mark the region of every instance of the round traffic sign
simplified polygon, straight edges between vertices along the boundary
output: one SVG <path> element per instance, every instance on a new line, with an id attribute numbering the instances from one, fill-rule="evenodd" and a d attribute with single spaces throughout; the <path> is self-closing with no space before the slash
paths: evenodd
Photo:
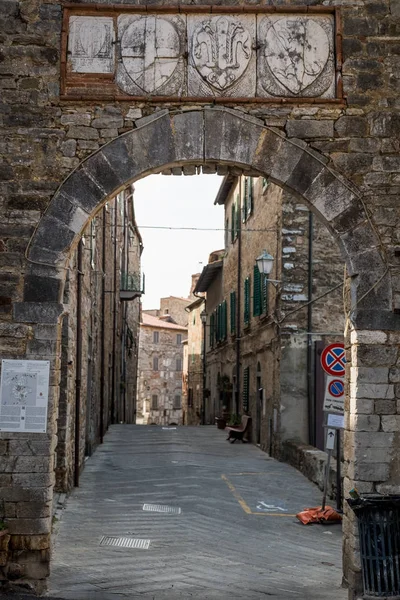
<path id="1" fill-rule="evenodd" d="M 337 398 L 341 397 L 344 393 L 344 384 L 343 380 L 338 379 L 334 379 L 329 383 L 328 387 L 328 391 L 331 396 L 335 398 Z"/>
<path id="2" fill-rule="evenodd" d="M 329 375 L 341 377 L 345 375 L 345 364 L 346 362 L 344 348 L 344 343 L 334 343 L 329 345 L 322 351 L 321 358 L 321 365 L 325 372 L 329 374 Z"/>

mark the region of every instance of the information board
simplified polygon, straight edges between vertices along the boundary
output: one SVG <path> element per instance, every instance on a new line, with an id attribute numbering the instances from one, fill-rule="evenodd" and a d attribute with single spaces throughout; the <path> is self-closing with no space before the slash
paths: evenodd
<path id="1" fill-rule="evenodd" d="M 22 432 L 45 433 L 47 428 L 47 417 L 50 362 L 35 360 L 13 360 L 3 359 L 0 389 L 0 432 Z"/>

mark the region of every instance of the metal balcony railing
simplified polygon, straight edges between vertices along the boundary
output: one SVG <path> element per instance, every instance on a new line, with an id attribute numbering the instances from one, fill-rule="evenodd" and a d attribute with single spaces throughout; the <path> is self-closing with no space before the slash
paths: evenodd
<path id="1" fill-rule="evenodd" d="M 121 272 L 120 291 L 120 300 L 132 300 L 140 296 L 145 293 L 145 278 L 144 274 L 137 273 Z"/>

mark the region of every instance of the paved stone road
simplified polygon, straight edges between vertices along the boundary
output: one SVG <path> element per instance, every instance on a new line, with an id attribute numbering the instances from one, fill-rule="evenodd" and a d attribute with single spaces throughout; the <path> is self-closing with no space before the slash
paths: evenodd
<path id="1" fill-rule="evenodd" d="M 226 433 L 211 427 L 166 429 L 159 427 L 117 425 L 110 428 L 104 443 L 87 463 L 79 487 L 70 497 L 57 530 L 49 595 L 74 600 L 122 600 L 126 598 L 142 598 L 147 600 L 216 599 L 344 600 L 348 594 L 341 587 L 341 526 L 303 526 L 292 516 L 304 507 L 321 504 L 321 492 L 294 469 L 271 459 L 253 445 L 225 442 Z M 102 536 L 118 536 L 150 540 L 149 549 L 120 548 L 100 545 Z M 178 515 L 143 511 L 144 503 L 160 504 L 182 509 Z"/>

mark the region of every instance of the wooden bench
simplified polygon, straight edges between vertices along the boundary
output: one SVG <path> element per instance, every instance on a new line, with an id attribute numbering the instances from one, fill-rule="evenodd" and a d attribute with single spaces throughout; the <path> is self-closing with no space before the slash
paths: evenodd
<path id="1" fill-rule="evenodd" d="M 229 433 L 227 440 L 231 441 L 232 444 L 237 440 L 241 440 L 244 444 L 244 436 L 248 429 L 250 425 L 251 421 L 251 417 L 244 415 L 241 420 L 241 425 L 239 426 L 226 427 L 226 429 Z"/>

